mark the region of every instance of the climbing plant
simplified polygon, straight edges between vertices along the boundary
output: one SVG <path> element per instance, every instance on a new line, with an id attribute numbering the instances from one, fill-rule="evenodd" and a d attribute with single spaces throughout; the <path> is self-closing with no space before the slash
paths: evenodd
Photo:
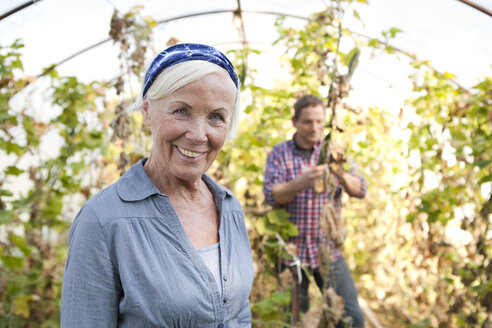
<path id="1" fill-rule="evenodd" d="M 74 77 L 59 77 L 55 70 L 51 72 L 49 90 L 52 108 L 59 114 L 47 119 L 29 102 L 14 111 L 8 105 L 12 98 L 28 98 L 34 90 L 29 90 L 27 85 L 33 78 L 16 78 L 22 68 L 19 50 L 23 45 L 17 40 L 11 46 L 2 48 L 0 58 L 2 69 L 0 79 L 2 83 L 0 129 L 1 138 L 0 149 L 6 157 L 0 179 L 0 234 L 0 257 L 1 261 L 0 282 L 0 325 L 4 327 L 21 327 L 42 323 L 47 328 L 59 323 L 59 300 L 66 245 L 60 242 L 60 234 L 70 226 L 61 213 L 70 209 L 63 204 L 77 195 L 87 199 L 90 194 L 89 185 L 83 187 L 82 180 L 91 164 L 90 155 L 96 150 L 104 151 L 103 143 L 104 131 L 97 126 L 90 126 L 90 117 L 99 113 L 95 102 L 104 94 L 104 84 L 98 83 L 83 84 Z M 43 152 L 52 134 L 57 134 L 60 147 L 56 156 L 48 158 Z M 11 189 L 17 183 L 27 187 L 14 193 Z"/>

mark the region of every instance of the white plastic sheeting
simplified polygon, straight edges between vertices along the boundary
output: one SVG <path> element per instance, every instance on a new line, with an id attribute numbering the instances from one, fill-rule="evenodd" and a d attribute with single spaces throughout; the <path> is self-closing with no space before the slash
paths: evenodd
<path id="1" fill-rule="evenodd" d="M 459 82 L 467 87 L 473 85 L 480 76 L 492 76 L 492 18 L 456 0 L 370 0 L 368 5 L 357 3 L 349 5 L 344 20 L 344 26 L 370 37 L 381 37 L 381 31 L 395 26 L 404 31 L 396 37 L 394 45 L 415 54 L 421 59 L 429 59 L 437 69 L 456 74 Z M 149 15 L 158 21 L 192 13 L 203 13 L 216 10 L 236 10 L 238 0 L 140 0 L 40 0 L 34 4 L 0 21 L 0 45 L 7 45 L 17 38 L 21 38 L 25 44 L 23 59 L 26 74 L 37 75 L 47 66 L 57 63 L 87 47 L 108 38 L 109 24 L 114 8 L 124 13 L 136 5 L 143 5 L 143 15 Z M 278 57 L 283 50 L 270 46 L 277 36 L 273 24 L 277 16 L 265 14 L 251 13 L 246 11 L 267 11 L 307 17 L 326 8 L 327 0 L 241 0 L 247 39 L 253 48 L 265 51 L 250 62 L 261 73 L 271 78 L 282 77 Z M 217 46 L 221 51 L 240 47 L 240 38 L 233 22 L 233 14 L 229 12 L 196 16 L 157 25 L 154 35 L 154 52 L 162 50 L 170 37 L 175 37 L 183 42 L 202 42 Z M 388 98 L 387 93 L 378 95 L 377 86 L 387 92 L 405 93 L 408 89 L 406 80 L 408 71 L 395 60 L 374 61 L 367 56 L 361 58 L 360 67 L 353 79 L 354 87 L 358 86 L 362 97 Z M 84 80 L 110 79 L 119 74 L 118 50 L 110 41 L 68 61 L 57 69 L 64 75 L 75 75 Z M 26 0 L 1 0 L 0 5 L 0 14 L 28 1 Z M 356 8 L 365 24 L 360 24 L 352 16 L 352 9 Z M 476 0 L 482 6 L 492 9 L 492 2 L 488 0 Z M 289 24 L 304 24 L 304 20 L 291 18 Z M 370 90 L 364 95 L 364 89 Z M 364 102 L 372 103 L 368 98 Z"/>

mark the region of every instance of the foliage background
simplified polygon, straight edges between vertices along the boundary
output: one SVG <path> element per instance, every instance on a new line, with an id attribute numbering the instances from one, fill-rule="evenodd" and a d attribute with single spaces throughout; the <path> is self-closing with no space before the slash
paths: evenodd
<path id="1" fill-rule="evenodd" d="M 268 90 L 255 85 L 255 71 L 247 60 L 259 52 L 247 45 L 229 53 L 242 79 L 244 112 L 237 138 L 225 146 L 210 173 L 220 182 L 233 190 L 244 206 L 255 262 L 256 277 L 251 298 L 256 327 L 280 327 L 285 319 L 291 283 L 286 275 L 277 279 L 274 264 L 278 256 L 287 256 L 274 234 L 279 233 L 285 238 L 294 232 L 285 215 L 269 208 L 263 202 L 262 181 L 266 156 L 271 147 L 293 135 L 289 114 L 296 97 L 308 91 L 326 98 L 330 84 L 337 92 L 336 114 L 342 116 L 347 132 L 336 136 L 349 144 L 349 151 L 367 178 L 370 188 L 365 200 L 345 200 L 344 218 L 349 236 L 345 244 L 345 253 L 360 293 L 386 327 L 488 327 L 492 310 L 491 212 L 492 86 L 490 78 L 486 78 L 468 91 L 456 84 L 453 74 L 436 72 L 428 63 L 410 56 L 414 94 L 399 114 L 380 108 L 352 108 L 346 100 L 350 87 L 342 83 L 353 48 L 379 56 L 393 56 L 399 51 L 390 44 L 399 31 L 396 27 L 375 39 L 367 39 L 353 34 L 340 24 L 343 13 L 339 1 L 333 1 L 325 11 L 316 15 L 303 27 L 291 27 L 282 17 L 278 19 L 275 27 L 280 35 L 275 44 L 285 47 L 284 62 L 291 75 Z M 115 80 L 84 83 L 72 76 L 59 76 L 54 68 L 46 69 L 44 77 L 37 79 L 23 74 L 22 41 L 0 47 L 0 151 L 8 164 L 0 176 L 0 327 L 55 327 L 59 321 L 59 302 L 69 226 L 80 205 L 92 195 L 114 181 L 151 148 L 149 134 L 142 127 L 140 114 L 126 111 L 132 98 L 130 81 L 142 71 L 156 23 L 153 18 L 140 15 L 141 8 L 134 8 L 128 13 L 115 13 L 110 23 L 110 35 L 120 49 L 121 76 Z M 48 119 L 41 114 L 32 99 L 40 94 L 50 103 Z M 61 146 L 57 156 L 46 156 L 47 138 L 54 138 Z M 29 181 L 28 191 L 14 195 L 9 187 L 20 179 Z M 14 110 L 10 105 L 14 98 L 22 98 L 21 110 Z M 343 51 L 337 46 L 342 38 L 349 44 Z"/>

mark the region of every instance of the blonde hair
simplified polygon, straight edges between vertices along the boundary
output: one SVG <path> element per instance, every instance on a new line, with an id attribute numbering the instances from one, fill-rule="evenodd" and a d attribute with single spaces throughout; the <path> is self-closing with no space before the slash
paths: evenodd
<path id="1" fill-rule="evenodd" d="M 188 84 L 200 79 L 209 74 L 214 73 L 221 73 L 226 74 L 231 86 L 236 90 L 236 94 L 227 136 L 226 140 L 230 141 L 235 137 L 239 120 L 240 102 L 239 87 L 237 90 L 234 83 L 225 69 L 215 64 L 201 60 L 186 61 L 170 66 L 160 73 L 148 90 L 144 98 L 139 97 L 131 107 L 134 110 L 140 110 L 144 100 L 155 100 L 168 96 L 180 88 Z M 143 91 L 144 85 L 141 86 Z"/>

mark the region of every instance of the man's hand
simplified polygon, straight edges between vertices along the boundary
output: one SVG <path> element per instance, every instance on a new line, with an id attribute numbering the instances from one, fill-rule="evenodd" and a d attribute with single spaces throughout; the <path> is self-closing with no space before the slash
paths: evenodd
<path id="1" fill-rule="evenodd" d="M 325 165 L 318 165 L 312 164 L 303 171 L 301 175 L 294 179 L 289 181 L 277 184 L 272 188 L 273 197 L 275 201 L 279 204 L 285 204 L 293 200 L 298 193 L 305 189 L 313 188 L 316 180 L 322 178 L 325 169 Z"/>
<path id="2" fill-rule="evenodd" d="M 328 164 L 331 172 L 337 176 L 344 189 L 349 196 L 356 196 L 360 194 L 362 189 L 362 182 L 358 177 L 347 172 L 343 168 L 343 163 L 339 162 L 332 162 Z"/>
<path id="3" fill-rule="evenodd" d="M 342 166 L 343 163 L 337 162 L 332 162 L 328 164 L 331 172 L 336 175 L 339 179 L 342 179 L 345 172 Z"/>
<path id="4" fill-rule="evenodd" d="M 312 164 L 297 178 L 298 182 L 302 188 L 300 189 L 306 189 L 313 188 L 316 180 L 322 177 L 323 173 L 325 169 L 325 165 L 318 165 Z"/>

